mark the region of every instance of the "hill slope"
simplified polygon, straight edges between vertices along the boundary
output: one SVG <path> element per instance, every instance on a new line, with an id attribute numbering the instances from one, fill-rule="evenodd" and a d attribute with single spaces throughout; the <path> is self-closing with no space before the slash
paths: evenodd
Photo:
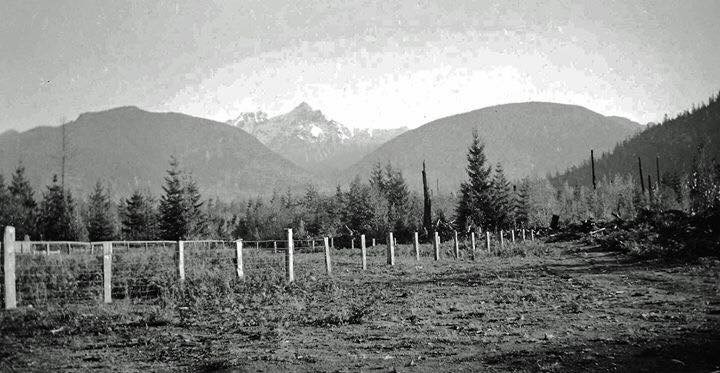
<path id="1" fill-rule="evenodd" d="M 262 112 L 241 114 L 237 119 L 226 122 L 240 128 L 251 134 L 271 149 L 289 160 L 306 169 L 321 174 L 325 174 L 345 168 L 360 160 L 364 156 L 392 138 L 407 130 L 407 128 L 387 129 L 353 129 L 333 120 L 327 119 L 320 110 L 313 110 L 308 104 L 303 102 L 293 110 L 285 114 L 269 118 Z"/>
<path id="2" fill-rule="evenodd" d="M 311 179 L 308 174 L 273 152 L 248 133 L 222 123 L 175 113 L 152 113 L 133 107 L 122 107 L 100 112 L 82 114 L 75 121 L 64 124 L 67 142 L 67 160 L 66 185 L 72 190 L 87 193 L 97 180 L 110 184 L 114 196 L 127 196 L 134 188 L 147 188 L 156 195 L 160 193 L 163 180 L 171 155 L 178 157 L 182 168 L 192 172 L 205 196 L 228 199 L 271 192 L 274 188 L 300 185 Z M 18 163 L 22 162 L 36 191 L 42 190 L 61 169 L 62 127 L 38 127 L 22 133 L 8 131 L 0 136 L 0 172 L 9 177 Z"/>
<path id="3" fill-rule="evenodd" d="M 420 172 L 423 159 L 427 162 L 429 181 L 434 188 L 438 183 L 442 192 L 456 191 L 461 181 L 466 179 L 466 153 L 471 140 L 472 130 L 477 129 L 486 146 L 486 154 L 491 164 L 502 163 L 508 178 L 515 179 L 530 175 L 542 175 L 563 170 L 582 161 L 592 147 L 598 152 L 609 150 L 620 141 L 641 130 L 642 126 L 630 121 L 604 116 L 579 106 L 537 102 L 493 106 L 436 120 L 401 135 L 383 145 L 346 171 L 345 179 L 359 173 L 365 177 L 376 162 L 391 163 L 402 170 L 411 188 L 421 189 Z"/>
<path id="4" fill-rule="evenodd" d="M 656 176 L 655 160 L 659 155 L 661 173 L 675 172 L 682 175 L 690 172 L 698 146 L 704 145 L 710 158 L 720 159 L 720 94 L 710 100 L 708 104 L 681 114 L 676 117 L 661 124 L 652 126 L 641 133 L 617 146 L 611 153 L 605 154 L 596 161 L 596 177 L 599 181 L 604 176 L 632 174 L 638 177 L 638 156 L 642 159 L 645 178 L 649 174 L 655 184 Z M 571 168 L 564 173 L 551 179 L 557 184 L 561 184 L 567 181 L 571 185 L 591 185 L 592 181 L 589 161 L 586 160 L 581 166 Z"/>

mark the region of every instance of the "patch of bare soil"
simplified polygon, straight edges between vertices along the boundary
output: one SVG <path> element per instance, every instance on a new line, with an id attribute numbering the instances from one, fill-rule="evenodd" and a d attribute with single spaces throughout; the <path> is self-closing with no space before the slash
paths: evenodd
<path id="1" fill-rule="evenodd" d="M 118 304 L 59 310 L 27 310 L 3 311 L 0 328 L 0 369 L 23 371 L 29 370 L 188 371 L 526 371 L 711 371 L 720 370 L 720 262 L 708 259 L 692 265 L 670 265 L 651 262 L 630 262 L 615 253 L 600 252 L 575 242 L 546 244 L 542 250 L 508 258 L 480 255 L 476 261 L 444 259 L 436 263 L 426 256 L 418 263 L 410 258 L 401 258 L 393 269 L 383 264 L 382 252 L 371 254 L 369 271 L 360 273 L 354 256 L 338 257 L 330 280 L 321 271 L 322 256 L 317 255 L 318 275 L 286 288 L 263 291 L 247 296 L 241 304 L 230 302 L 227 308 L 157 307 Z"/>

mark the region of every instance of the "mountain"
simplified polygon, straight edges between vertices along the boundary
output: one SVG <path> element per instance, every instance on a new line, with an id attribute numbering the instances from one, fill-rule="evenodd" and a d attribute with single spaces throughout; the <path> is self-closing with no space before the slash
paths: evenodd
<path id="1" fill-rule="evenodd" d="M 611 152 L 596 158 L 596 179 L 618 175 L 632 174 L 638 177 L 638 157 L 642 159 L 645 179 L 649 174 L 656 184 L 656 157 L 659 157 L 661 174 L 675 173 L 681 176 L 690 172 L 694 159 L 698 155 L 698 146 L 703 146 L 709 159 L 720 159 L 720 93 L 710 99 L 708 103 L 694 108 L 660 124 L 650 126 L 643 132 L 621 143 Z M 581 166 L 571 168 L 551 180 L 558 185 L 567 182 L 571 185 L 583 185 L 590 186 L 592 182 L 591 171 L 589 161 L 585 161 Z"/>
<path id="2" fill-rule="evenodd" d="M 44 191 L 47 184 L 51 182 L 53 175 L 61 173 L 62 133 L 64 127 L 66 138 L 66 184 L 71 190 L 87 193 L 98 180 L 109 184 L 115 197 L 129 195 L 134 188 L 148 189 L 156 196 L 160 194 L 164 176 L 172 155 L 179 159 L 181 167 L 194 175 L 204 196 L 231 199 L 269 193 L 275 188 L 300 187 L 312 179 L 308 173 L 273 152 L 248 133 L 222 123 L 175 113 L 156 113 L 144 111 L 134 107 L 123 107 L 105 111 L 81 114 L 76 120 L 57 127 L 39 127 L 21 133 L 8 131 L 0 135 L 0 172 L 8 178 L 20 161 L 25 166 L 30 180 L 37 191 Z"/>
<path id="3" fill-rule="evenodd" d="M 288 113 L 270 118 L 264 112 L 244 113 L 235 119 L 226 122 L 250 133 L 268 147 L 287 159 L 308 170 L 321 174 L 325 174 L 345 168 L 358 161 L 364 156 L 394 137 L 407 130 L 407 128 L 383 129 L 351 129 L 336 121 L 327 119 L 321 111 L 313 109 L 305 101 Z"/>
<path id="4" fill-rule="evenodd" d="M 489 162 L 493 165 L 500 162 L 510 180 L 532 175 L 544 175 L 566 169 L 573 164 L 579 164 L 589 153 L 590 148 L 599 153 L 610 150 L 613 146 L 643 129 L 639 124 L 614 117 L 607 117 L 579 106 L 539 102 L 530 102 L 493 106 L 436 120 L 404 133 L 384 144 L 347 170 L 341 180 L 347 180 L 358 174 L 366 178 L 375 163 L 385 164 L 389 162 L 402 171 L 412 189 L 421 189 L 420 171 L 424 159 L 427 164 L 429 182 L 434 187 L 439 187 L 443 193 L 457 191 L 460 183 L 466 179 L 466 153 L 471 142 L 473 130 L 477 130 L 484 144 Z"/>

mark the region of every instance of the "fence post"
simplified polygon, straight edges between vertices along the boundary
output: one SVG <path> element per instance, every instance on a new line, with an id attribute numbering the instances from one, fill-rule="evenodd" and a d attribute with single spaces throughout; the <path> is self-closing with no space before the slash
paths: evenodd
<path id="1" fill-rule="evenodd" d="M 504 231 L 502 230 L 500 230 L 500 248 L 501 250 L 504 249 Z"/>
<path id="2" fill-rule="evenodd" d="M 288 283 L 294 282 L 294 248 L 293 235 L 292 228 L 287 228 L 287 239 L 288 243 L 286 253 L 286 258 L 285 262 L 286 266 L 286 275 Z"/>
<path id="3" fill-rule="evenodd" d="M 526 232 L 524 227 L 522 230 L 522 239 L 524 243 L 526 240 Z"/>
<path id="4" fill-rule="evenodd" d="M 434 232 L 434 241 L 433 245 L 434 247 L 434 260 L 437 261 L 439 260 L 440 254 L 440 241 L 439 234 L 436 230 L 436 232 Z"/>
<path id="5" fill-rule="evenodd" d="M 328 275 L 332 275 L 331 263 L 330 250 L 329 239 L 328 237 L 324 237 L 325 258 L 326 271 Z"/>
<path id="6" fill-rule="evenodd" d="M 535 240 L 534 235 L 534 230 L 531 230 L 531 241 L 534 241 Z"/>
<path id="7" fill-rule="evenodd" d="M 103 242 L 103 287 L 104 303 L 112 303 L 112 242 Z"/>
<path id="8" fill-rule="evenodd" d="M 372 247 L 375 247 L 376 245 L 376 240 L 374 237 L 372 240 Z"/>
<path id="9" fill-rule="evenodd" d="M 387 249 L 387 264 L 393 266 L 394 266 L 394 242 L 393 233 L 389 232 L 388 236 Z"/>
<path id="10" fill-rule="evenodd" d="M 459 247 L 458 236 L 457 231 L 454 231 L 454 249 L 455 259 L 459 259 L 460 254 Z"/>
<path id="11" fill-rule="evenodd" d="M 354 238 L 351 238 L 351 250 L 354 250 L 355 249 L 354 242 Z"/>
<path id="12" fill-rule="evenodd" d="M 490 232 L 488 231 L 486 231 L 486 249 L 488 253 L 490 252 L 491 248 L 491 241 Z"/>
<path id="13" fill-rule="evenodd" d="M 177 246 L 178 244 L 176 256 L 177 256 L 177 266 L 179 278 L 182 282 L 183 281 L 185 280 L 185 276 L 184 255 L 184 241 L 177 241 Z"/>
<path id="14" fill-rule="evenodd" d="M 6 226 L 4 231 L 3 252 L 4 288 L 4 298 L 5 309 L 15 309 L 17 305 L 16 296 L 16 279 L 15 272 L 16 268 L 15 251 L 15 228 L 11 226 Z"/>
<path id="15" fill-rule="evenodd" d="M 243 243 L 242 239 L 238 239 L 236 242 L 236 267 L 237 275 L 239 279 L 244 279 L 243 256 L 242 249 L 243 251 Z"/>
<path id="16" fill-rule="evenodd" d="M 331 248 L 335 249 L 333 248 L 335 248 L 334 243 L 334 237 L 330 237 L 330 242 Z"/>
<path id="17" fill-rule="evenodd" d="M 419 261 L 420 259 L 419 240 L 418 232 L 414 232 L 414 237 L 413 246 L 414 244 L 415 257 L 416 261 Z"/>
<path id="18" fill-rule="evenodd" d="M 274 241 L 273 244 L 273 253 L 277 253 L 277 241 Z"/>
<path id="19" fill-rule="evenodd" d="M 476 250 L 476 240 L 475 233 L 473 230 L 471 233 L 471 240 L 472 256 L 473 260 L 475 260 Z"/>
<path id="20" fill-rule="evenodd" d="M 513 230 L 515 229 L 511 230 L 512 243 L 515 243 L 515 230 Z"/>
<path id="21" fill-rule="evenodd" d="M 360 237 L 361 249 L 361 253 L 362 269 L 365 270 L 367 269 L 366 248 L 366 241 L 365 236 L 363 233 Z"/>
<path id="22" fill-rule="evenodd" d="M 315 252 L 315 241 L 316 240 L 312 239 L 312 245 L 311 243 L 312 251 L 313 252 Z"/>

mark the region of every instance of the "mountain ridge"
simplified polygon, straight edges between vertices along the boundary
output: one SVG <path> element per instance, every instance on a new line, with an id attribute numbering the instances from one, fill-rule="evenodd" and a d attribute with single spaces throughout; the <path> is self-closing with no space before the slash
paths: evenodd
<path id="1" fill-rule="evenodd" d="M 125 106 L 101 111 L 83 113 L 75 120 L 56 127 L 44 126 L 0 137 L 0 172 L 9 176 L 21 161 L 35 190 L 42 191 L 54 175 L 60 173 L 63 126 L 67 141 L 67 162 L 66 183 L 71 190 L 87 193 L 96 181 L 100 180 L 112 187 L 114 196 L 128 195 L 133 189 L 146 189 L 158 196 L 171 155 L 177 157 L 182 167 L 195 176 L 204 195 L 232 199 L 268 193 L 268 186 L 299 189 L 302 184 L 310 182 L 314 177 L 264 146 L 254 137 L 240 129 L 206 119 L 173 112 L 157 113 L 146 111 L 133 106 Z"/>
<path id="2" fill-rule="evenodd" d="M 407 130 L 407 128 L 385 129 L 350 128 L 334 120 L 329 119 L 319 110 L 314 110 L 307 102 L 303 102 L 287 113 L 271 117 L 262 111 L 240 114 L 237 118 L 225 122 L 248 132 L 274 151 L 302 167 L 313 172 L 325 175 L 345 168 L 390 139 Z"/>
<path id="3" fill-rule="evenodd" d="M 558 172 L 574 164 L 578 164 L 585 158 L 585 151 L 594 148 L 599 153 L 610 150 L 617 143 L 642 130 L 643 126 L 629 120 L 621 121 L 607 117 L 578 105 L 534 101 L 530 102 L 497 105 L 436 119 L 400 135 L 379 147 L 343 173 L 337 181 L 348 180 L 356 174 L 367 176 L 375 163 L 391 163 L 403 172 L 412 189 L 420 190 L 420 169 L 424 159 L 427 163 L 429 179 L 446 191 L 456 191 L 461 181 L 465 180 L 466 152 L 471 140 L 472 131 L 476 128 L 486 147 L 486 154 L 490 165 L 501 163 L 509 180 L 518 179 L 525 176 L 544 176 L 553 172 Z"/>

